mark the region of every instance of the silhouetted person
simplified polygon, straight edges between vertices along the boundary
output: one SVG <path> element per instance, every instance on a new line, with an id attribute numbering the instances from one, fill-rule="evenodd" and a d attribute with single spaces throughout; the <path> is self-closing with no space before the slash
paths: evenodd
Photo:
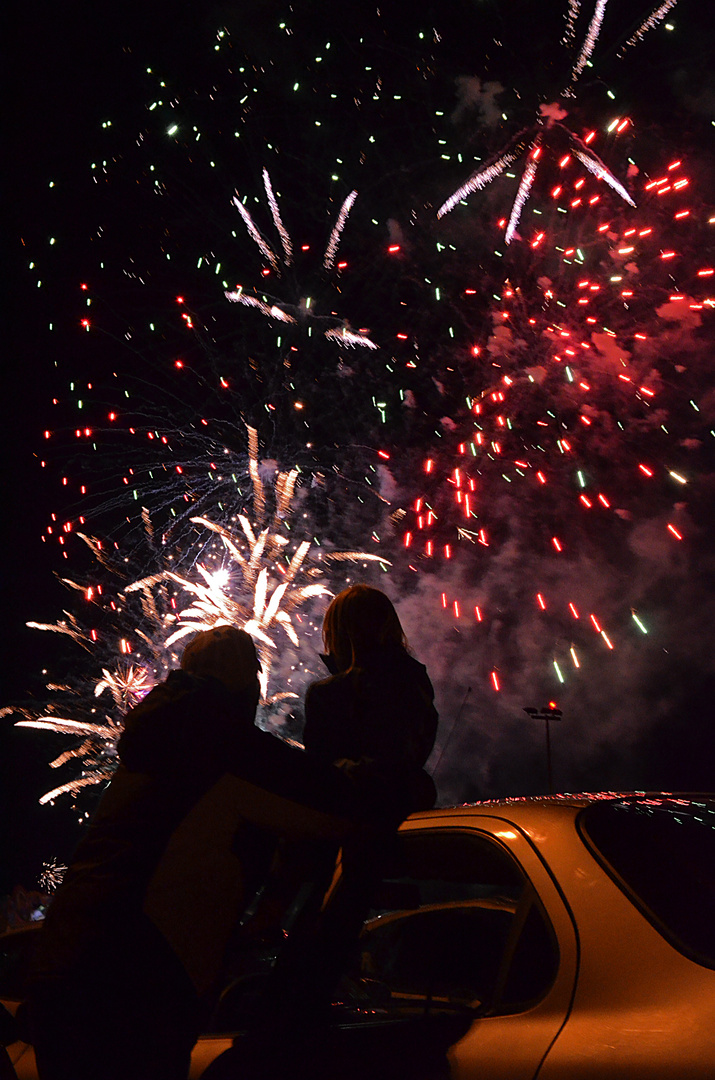
<path id="1" fill-rule="evenodd" d="M 334 851 L 350 828 L 351 815 L 358 814 L 352 784 L 338 769 L 327 769 L 254 726 L 259 666 L 253 642 L 247 633 L 228 626 L 198 634 L 184 650 L 181 671 L 174 671 L 128 714 L 118 749 L 120 765 L 50 907 L 41 937 L 29 998 L 29 1018 L 41 1080 L 185 1080 L 192 1048 L 217 986 L 226 946 L 240 917 L 265 878 L 280 841 L 328 838 Z"/>
<path id="2" fill-rule="evenodd" d="M 282 984 L 276 978 L 273 1005 L 275 1017 L 289 1018 L 297 1029 L 324 1009 L 340 976 L 344 972 L 370 906 L 371 896 L 399 824 L 412 812 L 433 807 L 436 795 L 434 783 L 423 767 L 434 745 L 438 720 L 432 686 L 424 666 L 411 656 L 395 607 L 384 593 L 366 585 L 356 585 L 340 593 L 328 607 L 323 623 L 324 659 L 333 675 L 308 687 L 305 702 L 304 742 L 307 756 L 326 765 L 337 765 L 353 778 L 363 797 L 377 809 L 370 829 L 346 837 L 341 854 L 341 879 L 316 921 L 315 929 L 304 938 L 297 937 L 278 963 L 287 971 Z M 302 990 L 294 996 L 294 981 L 302 981 Z"/>
<path id="3" fill-rule="evenodd" d="M 432 807 L 435 796 L 434 786 L 422 769 L 433 748 L 439 719 L 434 704 L 434 693 L 426 668 L 409 654 L 405 635 L 393 604 L 383 592 L 366 585 L 355 585 L 341 592 L 329 605 L 323 621 L 324 660 L 332 675 L 308 687 L 305 702 L 304 742 L 307 753 L 326 763 L 348 761 L 368 765 L 378 779 L 406 793 L 407 811 Z"/>

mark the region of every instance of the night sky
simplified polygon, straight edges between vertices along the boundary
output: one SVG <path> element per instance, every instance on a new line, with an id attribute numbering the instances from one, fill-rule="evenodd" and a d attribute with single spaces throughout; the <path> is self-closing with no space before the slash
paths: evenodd
<path id="1" fill-rule="evenodd" d="M 561 488 L 549 504 L 513 499 L 486 473 L 494 536 L 490 564 L 467 559 L 463 543 L 453 564 L 413 566 L 402 542 L 414 500 L 424 491 L 423 460 L 432 453 L 446 472 L 467 419 L 462 397 L 487 391 L 490 379 L 467 366 L 467 337 L 507 370 L 529 366 L 493 329 L 493 295 L 507 277 L 535 291 L 544 275 L 566 287 L 529 244 L 533 225 L 506 251 L 495 222 L 508 217 L 518 180 L 496 180 L 436 225 L 435 210 L 471 173 L 473 156 L 488 158 L 562 89 L 569 67 L 560 44 L 566 3 L 476 1 L 447 4 L 348 4 L 247 4 L 151 5 L 149 14 L 131 5 L 14 5 L 5 87 L 9 114 L 3 443 L 4 479 L 2 704 L 46 697 L 42 670 L 58 680 L 81 669 L 82 653 L 69 642 L 25 627 L 25 621 L 54 622 L 75 600 L 54 576 L 88 573 L 92 559 L 74 537 L 68 561 L 45 537 L 51 512 L 77 518 L 82 501 L 60 490 L 59 476 L 86 469 L 70 436 L 46 448 L 44 429 L 70 431 L 77 419 L 51 398 L 71 379 L 102 383 L 112 366 L 146 388 L 140 404 L 146 426 L 189 430 L 195 408 L 212 408 L 232 455 L 242 456 L 243 420 L 264 416 L 269 388 L 237 363 L 234 378 L 244 397 L 230 407 L 195 398 L 168 368 L 176 347 L 169 331 L 156 347 L 136 334 L 131 353 L 122 345 L 127 325 L 170 311 L 176 289 L 194 289 L 194 307 L 213 329 L 203 344 L 205 364 L 262 349 L 269 333 L 258 315 L 227 304 L 211 279 L 195 273 L 196 254 L 232 262 L 230 273 L 259 281 L 260 260 L 230 202 L 236 188 L 269 231 L 260 170 L 269 164 L 289 230 L 316 247 L 352 185 L 361 191 L 341 245 L 357 269 L 342 282 L 338 307 L 382 344 L 406 328 L 416 344 L 411 355 L 390 344 L 371 365 L 360 355 L 346 375 L 325 346 L 325 381 L 307 366 L 295 376 L 315 417 L 310 433 L 322 450 L 307 452 L 296 420 L 259 429 L 268 455 L 285 468 L 300 459 L 308 475 L 344 477 L 374 460 L 383 499 L 352 518 L 337 483 L 327 511 L 311 493 L 301 501 L 335 546 L 369 550 L 372 530 L 385 537 L 388 510 L 406 510 L 387 545 L 395 567 L 385 587 L 398 603 L 417 655 L 432 673 L 443 723 L 437 776 L 444 800 L 543 792 L 546 785 L 542 735 L 521 712 L 557 697 L 566 717 L 553 731 L 556 784 L 562 789 L 712 790 L 715 582 L 712 548 L 715 460 L 701 433 L 715 425 L 707 361 L 713 352 L 712 310 L 696 325 L 655 315 L 668 283 L 656 277 L 640 313 L 688 375 L 660 378 L 662 394 L 698 399 L 699 416 L 669 411 L 678 450 L 660 455 L 667 467 L 690 468 L 691 489 L 680 498 L 637 493 L 615 524 L 580 525 L 570 511 L 562 532 L 585 540 L 565 572 L 539 544 L 561 526 Z M 642 42 L 619 61 L 616 50 L 652 8 L 638 0 L 611 0 L 602 35 L 573 107 L 573 130 L 603 129 L 612 114 L 633 119 L 623 142 L 598 145 L 621 180 L 631 157 L 647 172 L 682 154 L 692 179 L 694 213 L 713 215 L 712 119 L 715 114 L 711 20 L 703 0 L 683 0 Z M 63 737 L 13 729 L 7 716 L 1 730 L 3 814 L 11 855 L 3 862 L 3 890 L 35 883 L 43 860 L 67 857 L 79 834 L 77 810 L 37 806 L 38 796 L 59 781 L 46 762 L 63 749 Z M 586 576 L 627 645 L 591 660 L 591 674 L 562 688 L 543 668 L 544 640 L 555 633 L 568 656 L 566 634 L 521 609 L 523 578 L 532 573 L 555 609 Z M 199 116 L 211 142 L 198 166 L 156 135 L 147 65 L 170 79 L 182 114 Z M 108 441 L 87 474 L 96 492 L 90 531 L 138 548 L 112 484 L 135 451 Z M 227 26 L 236 54 L 252 58 L 258 90 L 246 105 L 230 82 L 213 83 L 217 29 Z M 604 398 L 593 413 L 603 432 L 596 459 L 612 461 L 612 486 L 624 493 L 638 429 L 629 412 L 627 442 L 607 441 Z M 494 614 L 487 638 L 442 615 L 442 592 L 474 606 L 479 588 Z M 82 332 L 80 283 L 89 275 L 101 298 L 104 339 Z M 674 555 L 657 530 L 669 500 L 687 526 L 686 551 Z M 139 183 L 152 153 L 167 177 L 167 194 L 156 214 Z M 639 611 L 653 620 L 647 649 L 618 623 L 637 591 Z M 412 357 L 407 408 L 399 408 L 390 350 L 398 370 Z M 691 233 L 687 258 L 712 267 L 714 245 Z M 105 183 L 91 189 L 89 162 L 112 158 Z M 434 314 L 432 271 L 451 300 L 445 315 Z M 435 241 L 453 245 L 454 258 L 434 270 Z M 346 174 L 331 189 L 325 174 L 343 154 Z M 455 526 L 446 510 L 440 520 L 440 543 L 449 542 Z M 549 200 L 545 179 L 528 204 L 528 214 Z M 373 402 L 383 394 L 391 421 L 383 428 Z M 536 423 L 534 407 L 519 397 L 521 423 Z M 163 237 L 175 258 L 169 270 L 157 260 Z M 620 223 L 627 212 L 611 191 L 604 196 Z M 656 457 L 651 430 L 643 427 L 643 453 Z M 488 680 L 496 669 L 505 685 L 496 698 Z M 381 445 L 394 452 L 384 469 L 374 454 Z M 471 310 L 461 301 L 470 284 L 478 295 Z M 125 272 L 148 273 L 144 292 Z M 398 263 L 385 256 L 390 243 L 402 245 Z M 189 456 L 198 444 L 186 436 L 179 453 Z M 287 92 L 294 79 L 306 87 L 302 98 Z M 579 37 L 593 8 L 584 0 Z M 294 28 L 292 38 L 275 30 L 283 20 Z M 98 258 L 110 266 L 100 288 Z M 57 237 L 60 252 L 48 254 L 48 237 Z M 341 59 L 332 67 L 327 40 Z"/>

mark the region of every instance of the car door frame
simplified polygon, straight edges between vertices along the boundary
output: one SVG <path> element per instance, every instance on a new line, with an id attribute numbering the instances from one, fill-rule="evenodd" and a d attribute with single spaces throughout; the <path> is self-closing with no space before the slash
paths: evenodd
<path id="1" fill-rule="evenodd" d="M 500 847 L 519 867 L 527 883 L 531 884 L 552 928 L 558 947 L 558 968 L 553 982 L 541 999 L 523 1011 L 477 1016 L 465 1035 L 451 1048 L 449 1058 L 454 1080 L 530 1080 L 537 1077 L 543 1063 L 567 1022 L 573 1005 L 580 963 L 579 935 L 573 912 L 556 878 L 542 854 L 525 831 L 512 821 L 496 814 L 476 813 L 465 807 L 413 816 L 402 825 L 400 831 L 455 831 L 478 835 Z M 510 1046 L 509 1060 L 504 1060 L 504 1045 Z M 531 1039 L 531 1046 L 524 1045 Z"/>

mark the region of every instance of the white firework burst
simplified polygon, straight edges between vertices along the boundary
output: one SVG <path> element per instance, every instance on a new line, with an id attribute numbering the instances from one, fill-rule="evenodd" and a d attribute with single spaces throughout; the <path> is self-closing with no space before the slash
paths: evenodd
<path id="1" fill-rule="evenodd" d="M 570 70 L 568 83 L 561 93 L 557 102 L 539 107 L 539 116 L 534 124 L 518 133 L 505 148 L 472 174 L 463 185 L 442 204 L 436 215 L 441 218 L 472 193 L 481 189 L 501 175 L 505 168 L 520 157 L 526 154 L 526 163 L 511 210 L 504 241 L 508 245 L 516 234 L 521 214 L 535 180 L 541 157 L 541 153 L 548 131 L 557 128 L 566 133 L 567 140 L 576 158 L 597 178 L 603 180 L 632 207 L 635 203 L 625 188 L 604 163 L 573 131 L 560 121 L 567 115 L 563 105 L 567 99 L 575 96 L 575 85 L 591 58 L 599 36 L 608 0 L 596 0 L 594 11 L 581 48 Z M 634 45 L 674 7 L 678 0 L 668 0 L 654 10 L 623 48 Z M 570 45 L 575 36 L 575 25 L 580 9 L 580 0 L 569 0 L 563 44 Z"/>
<path id="2" fill-rule="evenodd" d="M 309 298 L 304 297 L 298 302 L 268 295 L 262 289 L 247 291 L 240 285 L 233 290 L 226 290 L 225 295 L 230 302 L 254 308 L 267 318 L 294 325 L 308 322 L 319 327 L 325 338 L 341 347 L 363 346 L 372 349 L 378 348 L 366 333 L 353 331 L 348 322 L 333 315 L 323 317 L 315 311 Z M 281 243 L 282 256 L 261 232 L 238 194 L 232 200 L 242 218 L 248 234 L 274 272 L 280 277 L 293 265 L 293 242 L 283 222 L 268 171 L 263 168 L 263 181 L 272 220 Z M 322 259 L 323 270 L 329 273 L 333 270 L 343 231 L 349 214 L 357 197 L 357 190 L 352 190 L 344 200 L 329 237 Z"/>

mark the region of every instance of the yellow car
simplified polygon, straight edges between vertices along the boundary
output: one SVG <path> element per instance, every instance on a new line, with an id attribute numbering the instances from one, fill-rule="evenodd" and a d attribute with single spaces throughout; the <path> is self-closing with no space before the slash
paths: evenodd
<path id="1" fill-rule="evenodd" d="M 646 795 L 527 798 L 421 813 L 403 825 L 392 885 L 404 891 L 402 910 L 377 913 L 362 932 L 361 974 L 390 989 L 385 1014 L 466 1010 L 465 1029 L 444 1053 L 454 1080 L 625 1080 L 715 1078 L 715 798 Z"/>
<path id="2" fill-rule="evenodd" d="M 410 1080 L 617 1080 L 711 1080 L 715 1075 L 715 795 L 615 794 L 516 799 L 423 812 L 406 821 L 386 863 L 350 969 L 345 974 L 325 1030 L 326 1063 L 315 1074 L 355 1076 L 392 1075 Z M 191 1075 L 197 1078 L 209 1063 L 211 1078 L 235 1077 L 246 1007 L 245 979 L 228 988 L 214 1023 L 196 1046 Z M 29 1050 L 17 1059 L 18 1077 L 34 1078 Z M 237 1035 L 237 1050 L 221 1058 Z"/>

